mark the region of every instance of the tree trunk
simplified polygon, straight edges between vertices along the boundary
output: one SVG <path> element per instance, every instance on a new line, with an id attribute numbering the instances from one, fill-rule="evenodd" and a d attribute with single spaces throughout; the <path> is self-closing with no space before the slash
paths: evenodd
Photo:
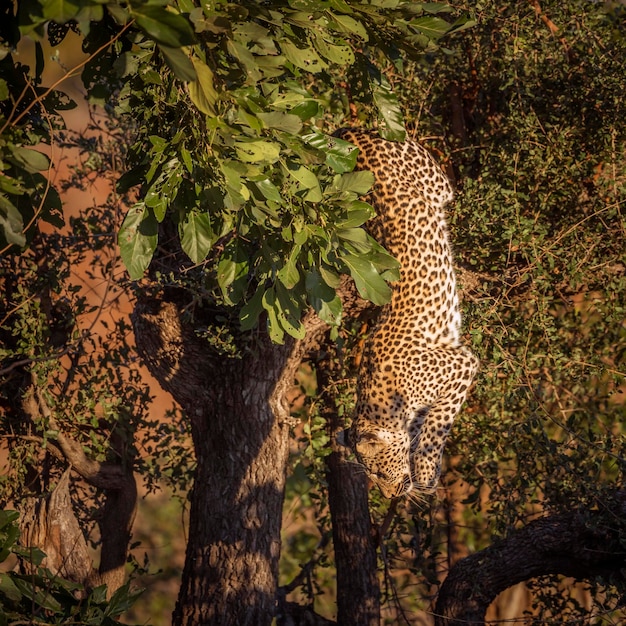
<path id="1" fill-rule="evenodd" d="M 339 414 L 332 376 L 338 359 L 335 349 L 331 349 L 330 355 L 317 366 L 319 388 L 330 437 L 332 451 L 327 460 L 327 475 L 329 504 L 332 521 L 337 587 L 337 623 L 343 626 L 378 626 L 380 622 L 380 588 L 377 569 L 377 548 L 375 532 L 370 520 L 368 496 L 368 480 L 361 468 L 349 460 L 349 450 L 338 442 L 338 436 L 346 426 Z"/>
<path id="2" fill-rule="evenodd" d="M 174 625 L 270 625 L 275 612 L 281 523 L 289 433 L 289 413 L 284 394 L 293 384 L 295 372 L 305 351 L 325 332 L 324 325 L 315 317 L 307 316 L 307 340 L 300 342 L 288 341 L 283 345 L 272 344 L 264 332 L 250 337 L 237 358 L 219 353 L 181 322 L 177 304 L 155 300 L 139 302 L 133 315 L 138 350 L 154 375 L 182 406 L 191 421 L 197 466 L 191 501 L 189 540 L 180 593 L 173 618 Z"/>
<path id="3" fill-rule="evenodd" d="M 505 539 L 456 563 L 441 587 L 435 610 L 435 626 L 461 626 L 485 624 L 485 611 L 499 593 L 516 584 L 542 575 L 559 574 L 584 581 L 599 576 L 625 583 L 626 555 L 621 540 L 626 528 L 626 495 L 618 491 L 612 501 L 604 500 L 602 510 L 583 510 L 541 518 L 514 532 Z"/>
<path id="4" fill-rule="evenodd" d="M 55 573 L 84 585 L 88 588 L 106 584 L 108 598 L 125 583 L 128 548 L 136 510 L 137 490 L 132 468 L 132 459 L 127 459 L 127 465 L 99 462 L 87 456 L 81 444 L 58 430 L 54 438 L 48 441 L 47 450 L 68 467 L 55 489 L 43 498 L 25 500 L 21 506 L 22 545 L 41 548 L 47 555 L 46 567 Z M 69 492 L 70 468 L 86 481 L 105 493 L 105 503 L 97 518 L 101 534 L 100 565 L 96 572 L 92 567 L 92 560 L 80 527 L 74 513 Z M 33 421 L 44 416 L 49 420 L 51 430 L 58 429 L 45 400 L 43 391 L 34 384 L 24 396 L 22 405 L 24 412 Z"/>

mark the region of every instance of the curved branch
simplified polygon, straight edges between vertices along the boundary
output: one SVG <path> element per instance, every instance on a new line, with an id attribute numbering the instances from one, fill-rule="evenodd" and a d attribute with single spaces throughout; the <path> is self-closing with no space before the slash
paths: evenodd
<path id="1" fill-rule="evenodd" d="M 579 510 L 538 519 L 491 546 L 459 561 L 451 569 L 440 590 L 435 609 L 435 626 L 465 626 L 469 624 L 484 624 L 486 610 L 499 593 L 516 584 L 542 575 L 559 574 L 581 580 L 593 578 L 600 575 L 625 583 L 626 552 L 619 538 L 626 530 L 626 491 L 617 491 L 609 502 L 604 502 L 601 510 Z"/>
<path id="2" fill-rule="evenodd" d="M 85 453 L 81 444 L 66 435 L 58 429 L 57 434 L 53 442 L 62 453 L 66 460 L 79 475 L 96 488 L 117 490 L 125 488 L 127 481 L 126 473 L 120 465 L 109 463 L 102 463 L 88 457 Z M 57 429 L 54 419 L 39 387 L 34 384 L 30 391 L 25 397 L 23 405 L 25 412 L 32 417 L 40 415 L 47 418 L 51 429 Z"/>
<path id="3" fill-rule="evenodd" d="M 63 460 L 86 481 L 97 488 L 104 491 L 106 499 L 102 515 L 98 522 L 102 539 L 100 563 L 97 577 L 92 574 L 85 581 L 88 585 L 106 584 L 109 596 L 125 582 L 125 568 L 131 532 L 136 510 L 137 492 L 136 483 L 132 470 L 116 464 L 98 462 L 86 455 L 80 443 L 59 431 L 50 449 L 54 456 Z M 26 413 L 32 417 L 41 416 L 48 418 L 50 427 L 56 430 L 56 424 L 40 388 L 34 383 L 24 400 L 23 406 Z M 84 539 L 77 524 L 71 525 L 65 524 L 75 535 L 74 542 L 79 546 Z M 64 513 L 68 518 L 74 518 L 68 492 L 61 509 L 70 506 Z M 76 551 L 74 561 L 85 560 L 84 568 L 91 569 L 91 559 Z M 39 544 L 45 545 L 46 533 L 39 533 Z M 69 475 L 66 471 L 64 485 L 69 484 Z M 42 508 L 39 514 L 42 519 L 47 509 Z M 50 501 L 56 503 L 59 497 Z"/>

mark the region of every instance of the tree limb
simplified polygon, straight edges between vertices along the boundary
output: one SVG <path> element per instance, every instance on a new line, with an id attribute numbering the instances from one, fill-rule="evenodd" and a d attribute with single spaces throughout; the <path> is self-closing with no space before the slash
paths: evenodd
<path id="1" fill-rule="evenodd" d="M 435 626 L 462 626 L 484 624 L 486 610 L 499 593 L 516 584 L 543 575 L 558 574 L 582 580 L 601 576 L 625 584 L 626 552 L 620 538 L 626 530 L 626 492 L 620 490 L 598 510 L 583 509 L 537 519 L 489 547 L 459 561 L 451 569 L 440 590 L 435 609 Z"/>
<path id="2" fill-rule="evenodd" d="M 125 582 L 125 567 L 132 526 L 135 518 L 137 492 L 135 479 L 131 469 L 112 463 L 101 463 L 88 457 L 80 444 L 59 430 L 41 390 L 34 381 L 32 387 L 26 395 L 23 404 L 24 410 L 29 417 L 47 417 L 51 429 L 58 431 L 51 450 L 55 457 L 60 457 L 88 483 L 104 491 L 106 500 L 101 517 L 98 522 L 102 539 L 100 564 L 97 576 L 91 573 L 91 560 L 86 551 L 78 548 L 84 543 L 84 538 L 74 517 L 69 496 L 69 474 L 65 472 L 64 477 L 48 500 L 44 499 L 37 505 L 31 504 L 27 512 L 30 525 L 40 530 L 31 537 L 32 545 L 42 548 L 47 554 L 56 543 L 55 552 L 63 556 L 68 551 L 63 546 L 72 545 L 78 546 L 66 566 L 67 554 L 56 565 L 57 569 L 72 567 L 74 572 L 67 576 L 88 585 L 107 584 L 109 596 Z M 50 529 L 62 526 L 65 537 L 55 531 L 54 536 L 48 536 Z M 70 508 L 62 515 L 62 508 Z M 86 560 L 81 566 L 77 563 L 82 560 Z M 90 572 L 88 576 L 84 575 L 85 570 Z"/>

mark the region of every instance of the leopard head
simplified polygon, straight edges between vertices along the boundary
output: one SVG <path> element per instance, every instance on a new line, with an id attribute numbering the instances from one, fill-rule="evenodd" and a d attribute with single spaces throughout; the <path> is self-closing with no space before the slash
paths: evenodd
<path id="1" fill-rule="evenodd" d="M 370 424 L 363 428 L 354 425 L 348 432 L 348 444 L 355 454 L 358 461 L 365 469 L 369 477 L 379 488 L 385 497 L 394 498 L 401 496 L 411 489 L 411 478 L 409 468 L 409 439 L 408 434 L 398 431 L 393 431 Z"/>

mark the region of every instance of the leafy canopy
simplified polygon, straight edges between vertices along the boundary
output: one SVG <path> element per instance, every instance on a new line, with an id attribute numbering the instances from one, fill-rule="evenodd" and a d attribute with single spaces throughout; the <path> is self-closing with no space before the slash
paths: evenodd
<path id="1" fill-rule="evenodd" d="M 130 114 L 136 122 L 136 139 L 128 154 L 129 168 L 119 181 L 119 190 L 135 198 L 118 233 L 121 255 L 132 279 L 141 279 L 151 262 L 166 223 L 175 226 L 181 246 L 192 264 L 202 266 L 216 300 L 239 309 L 242 329 L 252 328 L 264 310 L 272 339 L 280 343 L 286 334 L 302 337 L 301 314 L 311 305 L 327 323 L 337 326 L 341 319 L 341 303 L 335 292 L 342 274 L 350 274 L 362 296 L 382 305 L 391 295 L 386 281 L 397 278 L 397 263 L 361 228 L 374 212 L 361 198 L 374 182 L 368 173 L 352 173 L 357 154 L 353 146 L 323 131 L 340 124 L 350 101 L 357 103 L 360 116 L 377 116 L 382 134 L 391 140 L 404 138 L 404 125 L 398 102 L 385 73 L 402 69 L 402 58 L 436 48 L 440 38 L 472 24 L 466 19 L 451 20 L 447 4 L 378 0 L 366 3 L 340 0 L 294 0 L 259 3 L 255 1 L 195 3 L 191 0 L 152 0 L 122 4 L 90 0 L 59 2 L 28 0 L 20 3 L 18 15 L 10 17 L 0 69 L 2 164 L 0 207 L 1 245 L 23 247 L 30 237 L 29 225 L 41 219 L 60 225 L 60 200 L 44 174 L 50 167 L 46 156 L 29 148 L 38 141 L 50 141 L 54 125 L 63 121 L 53 115 L 72 102 L 41 85 L 44 65 L 41 41 L 46 37 L 56 46 L 71 28 L 83 36 L 83 49 L 89 56 L 81 73 L 91 101 L 109 106 L 116 115 Z M 37 62 L 34 71 L 15 62 L 8 50 L 25 34 L 36 39 Z"/>

